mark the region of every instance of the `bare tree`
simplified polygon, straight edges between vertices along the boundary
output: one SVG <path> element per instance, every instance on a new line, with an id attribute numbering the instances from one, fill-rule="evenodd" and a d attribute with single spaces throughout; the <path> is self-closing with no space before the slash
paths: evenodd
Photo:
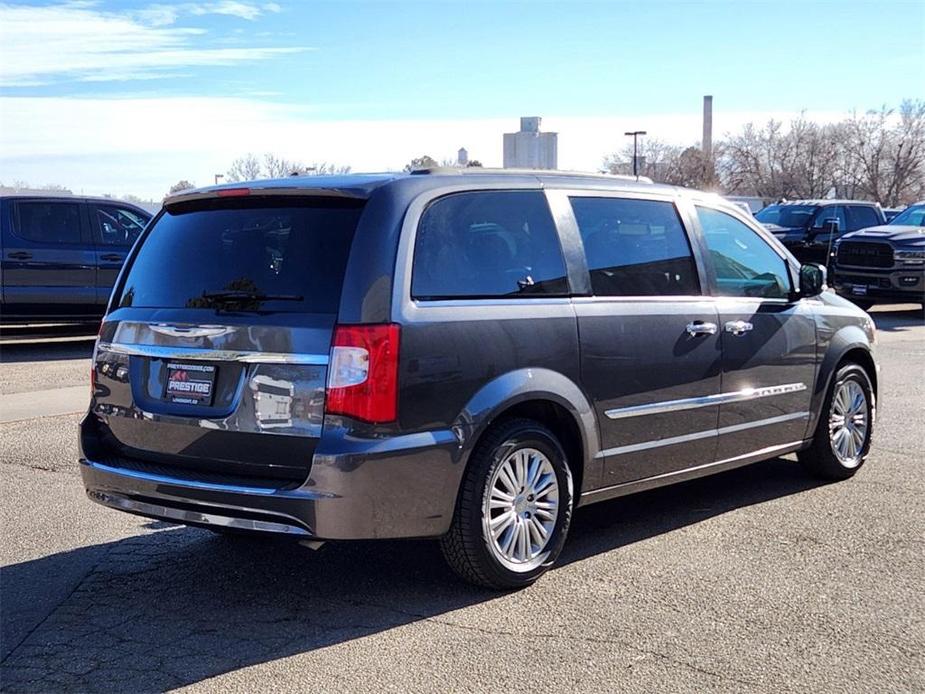
<path id="1" fill-rule="evenodd" d="M 846 182 L 862 195 L 890 206 L 912 202 L 925 195 L 925 101 L 906 100 L 902 103 L 898 111 L 884 107 L 877 111 L 870 111 L 861 116 L 855 113 L 843 124 L 844 146 L 848 158 L 853 161 L 854 166 L 844 172 Z"/>
<path id="2" fill-rule="evenodd" d="M 339 165 L 326 162 L 316 162 L 307 168 L 303 173 L 307 175 L 342 175 L 351 173 L 352 167 L 348 165 Z"/>
<path id="3" fill-rule="evenodd" d="M 641 143 L 638 152 L 638 175 L 650 178 L 656 182 L 693 187 L 705 187 L 711 182 L 713 167 L 698 147 L 683 147 L 669 144 L 655 138 L 648 138 Z M 614 174 L 629 175 L 633 174 L 633 147 L 630 143 L 620 151 L 606 156 L 603 162 L 604 170 Z"/>
<path id="4" fill-rule="evenodd" d="M 898 110 L 885 108 L 860 115 L 855 113 L 839 123 L 821 124 L 810 121 L 803 114 L 785 127 L 781 122 L 772 120 L 760 127 L 750 122 L 739 133 L 728 135 L 718 146 L 718 171 L 725 190 L 757 195 L 768 198 L 819 198 L 833 190 L 844 197 L 869 199 L 891 206 L 912 202 L 925 196 L 925 101 L 904 101 Z"/>
<path id="5" fill-rule="evenodd" d="M 261 177 L 261 165 L 259 160 L 253 153 L 249 153 L 243 157 L 240 157 L 234 160 L 231 165 L 226 174 L 226 181 L 233 182 L 248 181 L 257 179 Z"/>
<path id="6" fill-rule="evenodd" d="M 419 169 L 433 168 L 439 166 L 438 162 L 431 156 L 425 154 L 419 157 L 412 159 L 404 168 L 404 172 L 410 172 Z"/>
<path id="7" fill-rule="evenodd" d="M 785 127 L 781 121 L 771 120 L 761 128 L 749 122 L 739 134 L 728 136 L 718 144 L 718 172 L 725 190 L 771 198 L 817 198 L 823 196 L 840 181 L 840 148 L 841 130 L 838 125 L 821 125 L 808 120 L 802 115 Z"/>
<path id="8" fill-rule="evenodd" d="M 309 168 L 304 163 L 293 160 L 290 160 L 268 153 L 264 157 L 264 163 L 266 174 L 269 178 L 281 178 L 296 175 L 303 175 Z"/>
<path id="9" fill-rule="evenodd" d="M 187 180 L 183 179 L 178 182 L 170 187 L 168 194 L 172 195 L 179 192 L 195 188 L 193 184 Z"/>

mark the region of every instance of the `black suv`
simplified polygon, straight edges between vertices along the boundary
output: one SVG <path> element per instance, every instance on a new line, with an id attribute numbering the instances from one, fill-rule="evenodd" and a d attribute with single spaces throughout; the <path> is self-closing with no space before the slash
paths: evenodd
<path id="1" fill-rule="evenodd" d="M 870 316 L 824 288 L 824 268 L 798 265 L 780 243 L 741 210 L 715 196 L 605 176 L 468 170 L 289 179 L 199 190 L 171 197 L 135 246 L 113 293 L 94 354 L 92 402 L 80 429 L 80 467 L 89 498 L 114 509 L 222 531 L 257 531 L 293 536 L 312 546 L 321 540 L 439 537 L 447 560 L 466 580 L 503 589 L 527 585 L 553 565 L 562 548 L 575 507 L 795 452 L 812 473 L 829 478 L 850 478 L 863 463 L 870 447 L 878 379 L 872 351 L 875 332 Z"/>
<path id="2" fill-rule="evenodd" d="M 827 263 L 834 243 L 843 234 L 863 228 L 886 223 L 883 211 L 878 203 L 849 200 L 806 200 L 780 203 L 769 205 L 756 214 L 756 219 L 763 224 L 802 262 Z"/>
<path id="3" fill-rule="evenodd" d="M 853 302 L 866 309 L 878 302 L 908 302 L 921 304 L 925 310 L 925 201 L 907 207 L 887 225 L 874 226 L 844 236 L 834 245 L 834 284 L 839 294 L 850 298 Z"/>
<path id="4" fill-rule="evenodd" d="M 39 321 L 97 321 L 103 316 L 114 282 L 131 246 L 151 218 L 151 214 L 135 205 L 107 198 L 0 195 L 0 285 L 2 289 L 0 315 L 4 323 Z"/>

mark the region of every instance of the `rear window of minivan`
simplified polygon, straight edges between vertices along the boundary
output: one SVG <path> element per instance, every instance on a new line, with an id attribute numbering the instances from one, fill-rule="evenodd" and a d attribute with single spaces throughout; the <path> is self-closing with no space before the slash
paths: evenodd
<path id="1" fill-rule="evenodd" d="M 241 311 L 317 313 L 337 313 L 347 259 L 362 207 L 362 201 L 326 198 L 262 197 L 213 199 L 171 205 L 144 236 L 137 255 L 127 273 L 116 305 L 120 307 L 164 308 L 197 308 Z"/>

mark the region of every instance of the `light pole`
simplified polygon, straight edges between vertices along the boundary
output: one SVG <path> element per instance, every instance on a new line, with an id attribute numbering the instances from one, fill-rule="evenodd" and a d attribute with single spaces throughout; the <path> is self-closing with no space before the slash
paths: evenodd
<path id="1" fill-rule="evenodd" d="M 224 174 L 221 174 L 217 173 L 215 174 L 214 175 L 214 181 L 215 185 L 218 185 L 220 179 L 224 178 Z"/>
<path id="2" fill-rule="evenodd" d="M 647 134 L 646 131 L 636 130 L 638 131 L 625 132 L 625 136 L 633 136 L 633 174 L 638 180 L 638 137 Z"/>

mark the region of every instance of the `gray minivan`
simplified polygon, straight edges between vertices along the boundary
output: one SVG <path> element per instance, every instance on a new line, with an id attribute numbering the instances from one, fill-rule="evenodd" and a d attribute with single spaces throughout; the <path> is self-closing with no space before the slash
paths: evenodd
<path id="1" fill-rule="evenodd" d="M 94 355 L 92 402 L 80 430 L 80 467 L 89 498 L 111 508 L 225 532 L 261 532 L 293 536 L 310 545 L 326 540 L 438 537 L 449 564 L 468 581 L 497 588 L 527 586 L 555 563 L 566 538 L 573 510 L 579 506 L 795 452 L 812 474 L 847 479 L 862 466 L 870 448 L 878 380 L 873 351 L 876 330 L 869 316 L 824 287 L 825 268 L 799 264 L 761 224 L 717 196 L 609 176 L 467 170 L 296 178 L 207 188 L 170 197 L 134 248 L 113 292 Z"/>

